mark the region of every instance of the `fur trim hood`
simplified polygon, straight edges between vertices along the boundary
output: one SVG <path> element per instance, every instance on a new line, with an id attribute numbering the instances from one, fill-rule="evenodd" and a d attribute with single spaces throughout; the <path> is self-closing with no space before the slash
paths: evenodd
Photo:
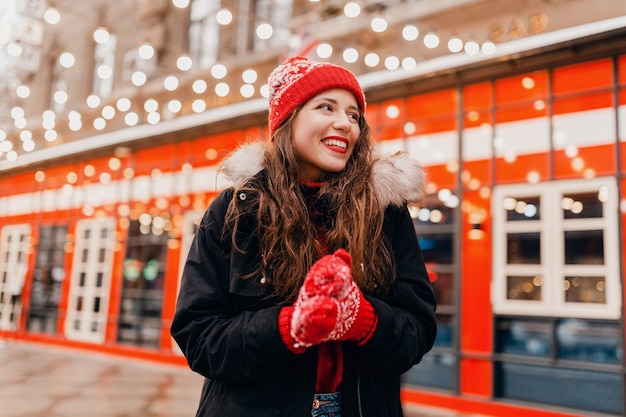
<path id="1" fill-rule="evenodd" d="M 371 176 L 378 199 L 385 207 L 390 205 L 401 206 L 407 203 L 418 203 L 422 201 L 425 182 L 424 173 L 421 165 L 406 152 L 397 152 L 397 153 L 380 155 L 373 165 Z M 259 172 L 263 169 L 263 157 L 266 145 L 260 142 L 242 145 L 223 161 L 221 171 L 230 182 L 236 187 L 241 186 L 245 181 Z"/>

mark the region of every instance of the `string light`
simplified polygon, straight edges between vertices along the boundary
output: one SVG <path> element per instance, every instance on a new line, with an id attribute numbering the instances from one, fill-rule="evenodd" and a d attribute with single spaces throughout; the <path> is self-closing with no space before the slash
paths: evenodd
<path id="1" fill-rule="evenodd" d="M 185 55 L 181 56 L 177 59 L 177 68 L 182 71 L 188 71 L 191 69 L 192 65 L 192 60 L 189 56 Z"/>
<path id="2" fill-rule="evenodd" d="M 168 91 L 174 91 L 178 88 L 179 84 L 179 79 L 175 76 L 171 75 L 169 76 L 168 76 L 164 79 L 163 84 L 164 88 Z"/>
<path id="3" fill-rule="evenodd" d="M 479 51 L 480 53 L 480 47 L 478 43 L 474 41 L 469 41 L 465 43 L 464 50 L 466 54 L 471 55 L 469 56 L 476 55 Z"/>
<path id="4" fill-rule="evenodd" d="M 316 51 L 317 55 L 321 58 L 325 59 L 330 57 L 332 55 L 333 49 L 331 45 L 327 43 L 322 43 L 317 46 Z"/>
<path id="5" fill-rule="evenodd" d="M 256 35 L 260 38 L 258 39 L 266 40 L 272 37 L 273 33 L 273 28 L 270 24 L 264 23 L 258 26 L 256 30 Z"/>
<path id="6" fill-rule="evenodd" d="M 398 69 L 411 70 L 418 66 L 413 54 L 404 58 L 391 55 L 382 57 L 373 51 L 361 56 L 356 46 L 344 45 L 341 56 L 347 64 L 354 64 L 361 60 L 369 68 L 375 68 L 383 62 L 385 70 L 394 71 Z M 388 30 L 389 22 L 380 14 L 381 10 L 366 10 L 365 15 L 360 4 L 354 0 L 344 4 L 343 14 L 346 18 L 354 19 L 360 16 L 370 18 L 370 29 L 375 33 L 382 33 Z M 464 42 L 459 36 L 452 36 L 447 43 L 448 50 L 452 53 L 463 52 L 471 56 L 480 53 L 492 56 L 496 50 L 496 45 L 489 41 L 480 44 L 475 41 Z M 250 98 L 257 94 L 263 97 L 268 97 L 268 85 L 255 86 L 260 76 L 254 69 L 250 68 L 242 72 L 240 85 L 234 87 L 244 99 Z M 226 79 L 230 70 L 223 64 L 215 64 L 210 69 L 211 76 L 219 82 L 213 87 L 217 97 L 225 97 L 231 94 L 231 86 Z M 100 114 L 91 121 L 95 130 L 103 130 L 107 128 L 107 121 L 114 117 L 116 109 L 112 106 L 105 106 Z M 42 116 L 41 127 L 45 130 L 44 137 L 47 141 L 54 141 L 59 137 L 55 129 L 57 122 L 54 117 Z M 129 80 L 133 86 L 142 87 L 148 82 L 149 76 L 139 64 L 130 74 Z M 260 23 L 255 30 L 257 38 L 265 41 L 270 39 L 277 33 L 276 28 L 269 23 Z M 420 31 L 416 24 L 408 23 L 403 26 L 401 33 L 402 39 L 408 42 L 416 41 L 420 36 Z M 146 61 L 153 60 L 156 55 L 156 48 L 146 41 L 137 48 L 137 53 L 140 59 Z M 177 74 L 165 74 L 162 81 L 163 91 L 173 92 L 179 88 L 181 83 Z M 321 60 L 333 57 L 334 47 L 330 42 L 322 42 L 315 46 L 314 52 Z M 93 40 L 100 45 L 106 45 L 111 41 L 112 35 L 104 25 L 93 31 Z M 233 20 L 233 12 L 225 7 L 215 12 L 214 19 L 220 25 L 230 25 Z M 55 7 L 48 7 L 43 16 L 44 21 L 51 25 L 57 25 L 64 17 Z M 176 58 L 175 67 L 180 72 L 190 71 L 194 65 L 191 57 L 185 54 Z M 65 69 L 73 68 L 77 62 L 73 52 L 65 51 L 58 58 L 59 65 Z M 104 63 L 96 67 L 96 75 L 102 80 L 109 80 L 115 75 L 112 65 Z M 439 35 L 433 30 L 423 36 L 424 48 L 436 49 L 440 43 Z M 306 36 L 293 33 L 289 38 L 289 49 L 298 50 L 306 46 Z M 66 105 L 69 95 L 64 86 L 58 86 L 52 97 L 57 105 Z M 164 102 L 170 117 L 181 112 L 184 106 L 178 99 Z M 18 42 L 10 42 L 6 47 L 6 53 L 13 57 L 20 57 L 24 50 Z M 206 80 L 198 79 L 190 85 L 195 94 L 205 94 L 208 87 Z M 133 98 L 124 97 L 117 100 L 117 110 L 124 113 L 131 109 Z M 87 108 L 96 109 L 101 106 L 102 100 L 98 94 L 92 94 L 86 100 Z M 18 85 L 15 89 L 15 95 L 22 99 L 29 98 L 31 91 L 28 85 Z M 78 131 L 82 129 L 82 121 L 79 113 L 77 117 L 67 119 L 69 130 Z M 146 121 L 151 124 L 157 124 L 161 119 L 160 113 L 146 110 Z M 125 115 L 125 122 L 129 127 L 139 123 L 139 115 L 131 112 Z M 192 103 L 192 111 L 201 112 L 207 109 L 207 102 L 200 99 Z M 27 124 L 25 115 L 14 117 L 13 123 L 17 129 L 25 129 Z M 190 7 L 190 0 L 171 0 L 172 6 L 183 9 Z M 0 149 L 0 157 L 8 158 L 12 149 L 6 150 Z M 11 143 L 6 132 L 2 131 L 4 137 L 0 142 Z M 312 4 L 318 1 L 310 0 Z"/>
<path id="7" fill-rule="evenodd" d="M 100 97 L 96 96 L 98 95 L 93 95 L 88 96 L 86 100 L 87 105 L 91 108 L 97 108 L 100 104 Z"/>
<path id="8" fill-rule="evenodd" d="M 61 18 L 61 16 L 57 9 L 53 7 L 49 7 L 45 12 L 44 15 L 44 19 L 48 24 L 55 25 L 59 23 Z"/>
<path id="9" fill-rule="evenodd" d="M 23 99 L 29 97 L 30 93 L 30 89 L 28 86 L 24 85 L 21 85 L 16 88 L 16 94 L 18 97 Z"/>
<path id="10" fill-rule="evenodd" d="M 440 41 L 439 37 L 436 33 L 432 32 L 430 32 L 424 36 L 424 44 L 427 48 L 432 49 L 436 48 L 439 45 Z"/>
<path id="11" fill-rule="evenodd" d="M 118 99 L 116 105 L 118 110 L 122 112 L 125 112 L 129 110 L 131 106 L 131 101 L 127 98 L 123 97 L 125 98 L 122 98 Z"/>
<path id="12" fill-rule="evenodd" d="M 229 9 L 222 9 L 216 13 L 216 21 L 221 25 L 227 25 L 231 23 L 233 19 L 233 16 Z"/>
<path id="13" fill-rule="evenodd" d="M 345 62 L 350 63 L 354 63 L 358 60 L 359 56 L 359 55 L 358 51 L 354 48 L 348 48 L 344 50 L 343 54 L 343 58 Z"/>
<path id="14" fill-rule="evenodd" d="M 415 41 L 419 36 L 419 31 L 417 27 L 413 25 L 405 25 L 403 28 L 402 32 L 402 36 L 405 40 L 410 41 Z"/>
<path id="15" fill-rule="evenodd" d="M 138 49 L 138 53 L 139 57 L 145 60 L 149 60 L 154 57 L 155 53 L 155 50 L 153 46 L 149 44 L 142 44 Z"/>
<path id="16" fill-rule="evenodd" d="M 253 69 L 246 69 L 242 74 L 242 79 L 245 83 L 250 84 L 252 84 L 257 81 L 258 77 L 258 76 L 257 72 Z"/>
<path id="17" fill-rule="evenodd" d="M 183 9 L 184 8 L 188 7 L 190 2 L 189 0 L 172 0 L 172 3 L 175 7 Z"/>
<path id="18" fill-rule="evenodd" d="M 343 10 L 345 15 L 346 16 L 350 18 L 355 18 L 359 16 L 361 12 L 361 8 L 359 4 L 354 2 L 350 2 L 345 5 Z"/>
<path id="19" fill-rule="evenodd" d="M 192 90 L 197 94 L 204 94 L 207 88 L 207 83 L 203 80 L 200 79 L 193 82 L 192 86 Z"/>
<path id="20" fill-rule="evenodd" d="M 216 79 L 222 79 L 226 76 L 228 72 L 226 66 L 222 64 L 215 64 L 211 69 L 211 75 Z"/>
<path id="21" fill-rule="evenodd" d="M 175 100 L 170 100 L 167 105 L 168 110 L 172 113 L 174 114 L 180 112 L 180 111 L 182 108 L 182 104 L 179 100 L 173 99 Z"/>
<path id="22" fill-rule="evenodd" d="M 459 52 L 463 50 L 463 41 L 459 38 L 455 36 L 451 37 L 453 38 L 450 38 L 447 45 L 450 52 L 455 53 Z"/>
<path id="23" fill-rule="evenodd" d="M 110 35 L 107 29 L 103 27 L 99 27 L 94 31 L 93 36 L 94 41 L 95 41 L 99 44 L 105 44 L 109 41 L 110 37 Z"/>
<path id="24" fill-rule="evenodd" d="M 376 17 L 371 20 L 371 22 L 370 26 L 373 31 L 377 33 L 381 33 L 385 31 L 387 29 L 388 25 L 387 21 L 383 18 L 379 17 Z"/>

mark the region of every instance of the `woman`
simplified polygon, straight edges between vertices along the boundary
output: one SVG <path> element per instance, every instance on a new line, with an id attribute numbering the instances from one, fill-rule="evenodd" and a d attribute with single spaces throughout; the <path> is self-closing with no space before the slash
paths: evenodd
<path id="1" fill-rule="evenodd" d="M 369 128 L 364 118 L 366 102 L 360 85 L 353 74 L 343 67 L 295 56 L 276 68 L 270 76 L 269 129 L 272 141 L 244 145 L 224 161 L 223 171 L 235 185 L 218 195 L 204 215 L 186 262 L 171 331 L 193 370 L 206 377 L 197 416 L 264 416 L 273 417 L 342 416 L 401 417 L 400 375 L 414 366 L 432 346 L 436 334 L 435 301 L 406 203 L 419 201 L 424 180 L 420 166 L 404 154 L 382 157 L 375 156 Z"/>

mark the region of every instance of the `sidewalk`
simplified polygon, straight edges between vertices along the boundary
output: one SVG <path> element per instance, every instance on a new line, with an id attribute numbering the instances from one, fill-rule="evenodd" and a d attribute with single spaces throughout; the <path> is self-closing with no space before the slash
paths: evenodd
<path id="1" fill-rule="evenodd" d="M 114 356 L 52 346 L 33 344 L 17 341 L 0 339 L 0 416 L 8 417 L 194 417 L 202 383 L 202 377 L 183 367 L 121 358 Z M 406 408 L 405 417 L 468 417 L 470 416 L 444 410 L 411 406 Z"/>

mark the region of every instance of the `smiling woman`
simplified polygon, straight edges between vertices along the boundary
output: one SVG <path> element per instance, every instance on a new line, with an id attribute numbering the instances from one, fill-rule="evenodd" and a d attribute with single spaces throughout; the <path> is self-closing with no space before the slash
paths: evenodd
<path id="1" fill-rule="evenodd" d="M 269 129 L 271 140 L 244 145 L 226 158 L 221 169 L 234 185 L 215 198 L 200 223 L 186 262 L 171 331 L 192 369 L 207 378 L 197 416 L 275 416 L 280 415 L 354 417 L 360 414 L 401 417 L 400 377 L 431 349 L 436 334 L 435 299 L 406 203 L 420 201 L 424 182 L 421 167 L 406 154 L 377 156 L 365 116 L 365 96 L 355 76 L 345 68 L 296 56 L 275 69 L 270 76 Z"/>
<path id="2" fill-rule="evenodd" d="M 332 89 L 319 94 L 307 101 L 297 113 L 293 122 L 293 146 L 298 158 L 298 172 L 301 180 L 317 181 L 327 172 L 339 172 L 344 169 L 359 137 L 361 129 L 359 125 L 360 113 L 354 96 L 346 90 L 338 89 Z"/>

